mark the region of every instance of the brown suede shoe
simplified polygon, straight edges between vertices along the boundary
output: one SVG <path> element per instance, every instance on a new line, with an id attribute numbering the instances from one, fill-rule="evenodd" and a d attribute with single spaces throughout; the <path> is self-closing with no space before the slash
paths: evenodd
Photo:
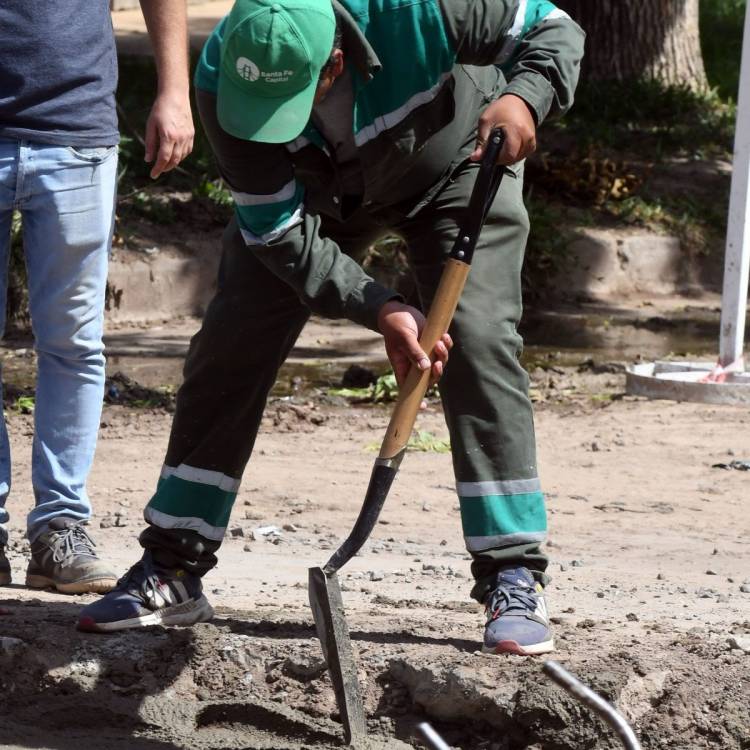
<path id="1" fill-rule="evenodd" d="M 98 558 L 94 550 L 96 544 L 84 528 L 85 522 L 61 517 L 52 520 L 47 530 L 40 535 L 31 545 L 32 556 L 26 574 L 26 585 L 31 588 L 45 588 L 52 587 L 64 593 L 106 593 L 113 589 L 117 581 L 117 577 L 108 566 Z"/>

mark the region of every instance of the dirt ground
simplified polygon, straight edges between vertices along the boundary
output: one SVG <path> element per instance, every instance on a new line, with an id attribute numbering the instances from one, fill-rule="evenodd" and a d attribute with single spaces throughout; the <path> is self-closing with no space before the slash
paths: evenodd
<path id="1" fill-rule="evenodd" d="M 340 746 L 340 726 L 307 602 L 307 568 L 323 564 L 354 521 L 388 417 L 388 406 L 353 405 L 305 385 L 306 375 L 335 355 L 337 366 L 380 359 L 377 338 L 347 325 L 315 322 L 307 329 L 283 378 L 293 395 L 273 398 L 238 498 L 218 568 L 205 579 L 206 592 L 218 612 L 212 622 L 186 629 L 151 629 L 108 636 L 78 633 L 74 628 L 77 611 L 92 598 L 28 591 L 22 585 L 27 549 L 22 527 L 32 499 L 29 477 L 32 415 L 8 410 L 14 465 L 11 562 L 16 583 L 0 592 L 0 745 L 11 748 L 125 748 L 139 750 L 261 748 L 331 748 Z M 645 749 L 750 749 L 750 472 L 712 466 L 750 458 L 750 414 L 743 408 L 646 401 L 625 395 L 622 366 L 602 360 L 560 365 L 550 356 L 548 365 L 532 369 L 541 475 L 548 494 L 550 574 L 548 596 L 558 649 L 554 658 L 618 705 L 637 729 Z M 599 721 L 544 678 L 540 659 L 483 656 L 478 650 L 483 622 L 478 606 L 469 599 L 470 582 L 448 452 L 413 450 L 408 454 L 371 541 L 340 575 L 358 661 L 373 747 L 415 747 L 414 724 L 427 717 L 455 748 L 574 750 L 620 746 Z M 122 572 L 137 559 L 141 513 L 158 475 L 172 415 L 165 408 L 105 405 L 99 446 L 89 486 L 96 510 L 91 526 L 101 552 Z M 171 327 L 110 332 L 110 365 L 153 385 L 177 370 L 193 321 Z M 438 403 L 432 401 L 417 425 L 437 438 L 448 438 Z M 146 335 L 165 370 L 149 370 L 132 346 Z M 29 355 L 18 345 L 5 356 L 6 369 Z M 279 533 L 262 535 L 257 528 L 276 526 Z"/>

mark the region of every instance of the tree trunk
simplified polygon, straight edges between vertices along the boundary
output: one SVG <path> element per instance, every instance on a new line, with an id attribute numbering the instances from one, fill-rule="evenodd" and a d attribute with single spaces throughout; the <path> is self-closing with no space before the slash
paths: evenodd
<path id="1" fill-rule="evenodd" d="M 655 79 L 667 85 L 686 86 L 695 90 L 705 90 L 707 83 L 699 37 L 699 0 L 556 0 L 556 4 L 576 19 L 587 32 L 586 56 L 583 63 L 583 75 L 589 80 L 605 81 L 610 80 Z"/>

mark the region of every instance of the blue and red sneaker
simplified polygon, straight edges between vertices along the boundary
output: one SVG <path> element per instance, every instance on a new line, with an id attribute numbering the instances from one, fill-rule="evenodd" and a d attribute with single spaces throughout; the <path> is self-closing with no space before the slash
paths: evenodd
<path id="1" fill-rule="evenodd" d="M 523 567 L 505 568 L 497 573 L 496 586 L 487 597 L 486 604 L 487 622 L 485 628 L 483 651 L 487 653 L 527 655 L 537 655 L 554 651 L 554 643 L 550 628 L 542 586 L 536 582 L 529 570 Z"/>
<path id="2" fill-rule="evenodd" d="M 97 601 L 85 607 L 79 616 L 78 630 L 94 632 L 108 632 L 155 625 L 188 625 L 209 620 L 213 615 L 213 609 L 202 592 L 201 578 L 181 569 L 170 569 L 154 564 L 150 552 L 146 551 L 143 556 L 117 583 L 115 588 Z"/>

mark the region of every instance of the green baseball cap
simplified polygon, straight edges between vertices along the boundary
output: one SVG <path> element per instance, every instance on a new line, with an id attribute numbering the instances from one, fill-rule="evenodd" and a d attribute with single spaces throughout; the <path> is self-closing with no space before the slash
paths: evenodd
<path id="1" fill-rule="evenodd" d="M 269 2 L 262 0 L 237 0 L 228 16 L 221 47 L 221 60 L 217 97 L 217 113 L 219 122 L 225 131 L 238 138 L 269 143 L 283 143 L 295 139 L 303 130 L 309 119 L 321 69 L 329 58 L 334 40 L 335 18 L 330 0 L 290 0 L 279 2 Z"/>

